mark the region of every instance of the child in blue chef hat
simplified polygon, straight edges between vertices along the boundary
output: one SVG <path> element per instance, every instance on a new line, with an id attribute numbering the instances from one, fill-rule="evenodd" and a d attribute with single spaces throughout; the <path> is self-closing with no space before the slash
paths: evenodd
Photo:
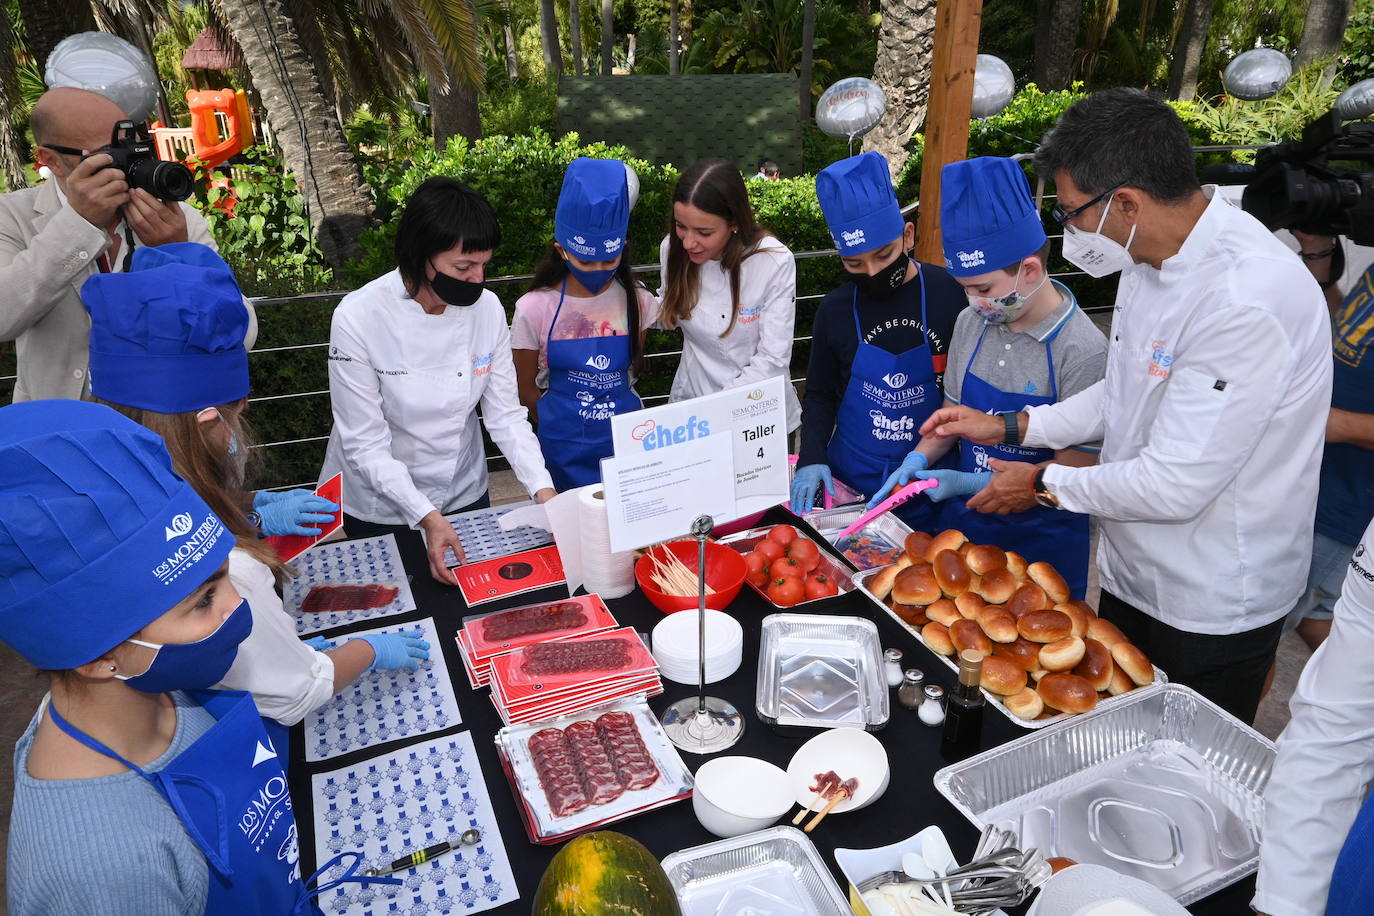
<path id="1" fill-rule="evenodd" d="M 243 419 L 249 389 L 248 358 L 242 342 L 247 313 L 231 270 L 216 253 L 202 244 L 184 243 L 136 249 L 129 273 L 95 274 L 82 287 L 83 302 L 90 314 L 90 396 L 162 436 L 176 469 L 223 520 L 237 546 L 229 556 L 229 578 L 251 606 L 255 626 L 218 685 L 252 693 L 262 713 L 288 726 L 298 722 L 367 670 L 416 667 L 429 654 L 418 630 L 395 634 L 369 634 L 334 645 L 321 640 L 302 643 L 274 588 L 289 572 L 267 545 L 258 539 L 260 529 L 275 532 L 319 531 L 305 525 L 329 519 L 340 507 L 305 490 L 252 496 L 243 489 L 243 462 L 249 446 Z"/>

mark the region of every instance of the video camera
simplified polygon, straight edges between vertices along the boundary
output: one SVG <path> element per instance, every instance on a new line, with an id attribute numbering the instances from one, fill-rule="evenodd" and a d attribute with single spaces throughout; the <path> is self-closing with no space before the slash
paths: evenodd
<path id="1" fill-rule="evenodd" d="M 115 124 L 110 144 L 89 154 L 107 153 L 113 160 L 111 167 L 124 172 L 129 188 L 142 188 L 162 201 L 183 201 L 191 196 L 193 189 L 193 175 L 185 165 L 179 162 L 159 160 L 146 124 L 123 120 Z"/>

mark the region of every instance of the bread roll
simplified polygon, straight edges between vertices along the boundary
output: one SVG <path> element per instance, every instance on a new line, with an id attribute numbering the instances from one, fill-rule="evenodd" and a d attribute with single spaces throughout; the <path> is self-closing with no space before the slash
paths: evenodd
<path id="1" fill-rule="evenodd" d="M 1009 612 L 998 606 L 986 606 L 980 613 L 976 620 L 987 636 L 996 643 L 1003 644 L 1012 644 L 1018 640 L 1019 635 L 1016 621 Z"/>
<path id="2" fill-rule="evenodd" d="M 904 544 L 904 552 L 911 562 L 916 563 L 925 562 L 924 557 L 925 552 L 933 538 L 927 532 L 915 531 L 905 537 Z"/>
<path id="3" fill-rule="evenodd" d="M 1074 602 L 1056 603 L 1052 609 L 1062 612 L 1069 616 L 1073 624 L 1073 635 L 1083 638 L 1088 635 L 1088 627 L 1093 617 L 1082 610 L 1078 603 Z"/>
<path id="4" fill-rule="evenodd" d="M 1135 688 L 1136 686 L 1130 677 L 1118 666 L 1114 664 L 1112 670 L 1111 680 L 1108 686 L 1108 692 L 1113 696 L 1124 694 Z"/>
<path id="5" fill-rule="evenodd" d="M 976 592 L 990 604 L 1005 604 L 1015 592 L 1019 584 L 1015 577 L 1006 569 L 995 569 L 981 575 L 976 586 Z"/>
<path id="6" fill-rule="evenodd" d="M 929 565 L 923 564 L 914 564 L 899 571 L 894 580 L 891 592 L 893 600 L 904 604 L 925 606 L 941 598 L 940 588 Z"/>
<path id="7" fill-rule="evenodd" d="M 1006 569 L 1006 553 L 1000 548 L 993 545 L 974 545 L 968 552 L 965 557 L 971 571 L 979 575 L 983 575 L 994 570 Z"/>
<path id="8" fill-rule="evenodd" d="M 1050 609 L 1052 605 L 1042 588 L 1033 583 L 1027 582 L 1019 585 L 1006 604 L 1007 608 L 1018 620 L 1030 612 Z"/>
<path id="9" fill-rule="evenodd" d="M 1003 702 L 1009 712 L 1018 717 L 1027 720 L 1033 720 L 1039 717 L 1044 711 L 1044 704 L 1036 689 L 1028 686 L 1017 693 L 1005 698 Z"/>
<path id="10" fill-rule="evenodd" d="M 994 645 L 993 652 L 995 656 L 1007 658 L 1013 661 L 1028 672 L 1039 668 L 1039 656 L 1041 644 L 1029 641 L 1019 637 L 1012 643 L 998 643 Z"/>
<path id="11" fill-rule="evenodd" d="M 1089 604 L 1085 601 L 1078 599 L 1072 599 L 1062 604 L 1076 607 L 1081 611 L 1090 619 L 1097 616 L 1096 610 Z"/>
<path id="12" fill-rule="evenodd" d="M 898 567 L 894 565 L 883 568 L 865 582 L 865 588 L 873 595 L 880 600 L 886 599 L 891 593 L 894 581 L 899 571 Z"/>
<path id="13" fill-rule="evenodd" d="M 1059 572 L 1046 562 L 1034 562 L 1027 567 L 1027 574 L 1032 581 L 1043 589 L 1053 603 L 1067 602 L 1070 597 L 1070 591 L 1066 582 Z"/>
<path id="14" fill-rule="evenodd" d="M 1072 624 L 1068 616 L 1059 611 L 1049 610 L 1038 610 L 1026 614 L 1018 620 L 1018 629 L 1021 635 L 1030 641 L 1044 644 L 1063 639 L 1072 635 Z"/>
<path id="15" fill-rule="evenodd" d="M 1018 553 L 1014 551 L 1006 551 L 1006 568 L 1020 581 L 1026 581 L 1028 577 L 1028 565 L 1025 559 Z"/>
<path id="16" fill-rule="evenodd" d="M 894 613 L 904 622 L 911 626 L 919 628 L 929 621 L 925 608 L 894 602 L 891 606 Z"/>
<path id="17" fill-rule="evenodd" d="M 1052 672 L 1069 671 L 1083 659 L 1085 652 L 1085 641 L 1077 636 L 1071 635 L 1042 646 L 1039 656 L 1039 667 Z"/>
<path id="18" fill-rule="evenodd" d="M 968 591 L 954 599 L 954 604 L 963 618 L 977 620 L 978 616 L 987 605 L 985 601 L 974 592 Z"/>
<path id="19" fill-rule="evenodd" d="M 1027 676 L 1025 671 L 1009 660 L 993 656 L 983 658 L 981 673 L 980 686 L 990 692 L 1003 696 L 1009 696 L 1020 692 L 1027 687 Z"/>
<path id="20" fill-rule="evenodd" d="M 1037 683 L 1047 675 L 1051 673 L 1044 669 L 1037 668 L 1030 671 L 1029 675 L 1032 681 Z"/>
<path id="21" fill-rule="evenodd" d="M 1123 640 L 1109 646 L 1113 658 L 1118 668 L 1122 669 L 1137 686 L 1145 686 L 1153 682 L 1154 678 L 1153 668 L 1144 653 L 1128 641 Z"/>
<path id="22" fill-rule="evenodd" d="M 1107 646 L 1095 639 L 1089 637 L 1084 640 L 1085 652 L 1081 661 L 1072 669 L 1072 673 L 1086 679 L 1100 692 L 1108 689 L 1115 666 L 1111 653 Z"/>
<path id="23" fill-rule="evenodd" d="M 1046 705 L 1067 713 L 1084 713 L 1094 708 L 1098 699 L 1096 692 L 1088 681 L 1075 675 L 1060 673 L 1051 673 L 1045 675 L 1037 684 L 1037 692 Z"/>
<path id="24" fill-rule="evenodd" d="M 948 628 L 943 624 L 932 620 L 921 629 L 921 636 L 927 647 L 938 654 L 945 656 L 953 656 L 955 651 Z"/>
<path id="25" fill-rule="evenodd" d="M 904 552 L 899 554 L 894 563 L 894 567 L 898 571 L 914 564 L 909 555 Z"/>
<path id="26" fill-rule="evenodd" d="M 967 591 L 971 581 L 971 576 L 964 559 L 953 550 L 944 550 L 937 553 L 933 565 L 935 578 L 944 595 L 950 598 L 955 598 Z"/>
<path id="27" fill-rule="evenodd" d="M 960 531 L 951 529 L 938 533 L 927 547 L 923 555 L 926 562 L 933 563 L 935 556 L 942 550 L 957 551 L 967 540 L 966 536 Z"/>
<path id="28" fill-rule="evenodd" d="M 931 620 L 937 621 L 948 627 L 960 620 L 964 619 L 955 606 L 953 602 L 946 598 L 942 598 L 927 606 L 925 610 L 927 617 Z"/>
<path id="29" fill-rule="evenodd" d="M 973 649 L 988 657 L 992 652 L 992 643 L 979 625 L 973 621 L 960 618 L 949 626 L 950 639 L 956 650 L 961 651 Z"/>
<path id="30" fill-rule="evenodd" d="M 1114 644 L 1129 641 L 1121 630 L 1109 621 L 1100 618 L 1094 618 L 1089 622 L 1088 635 L 1111 648 Z"/>
<path id="31" fill-rule="evenodd" d="M 975 545 L 971 542 L 965 541 L 956 551 L 959 555 L 966 558 L 969 552 Z"/>

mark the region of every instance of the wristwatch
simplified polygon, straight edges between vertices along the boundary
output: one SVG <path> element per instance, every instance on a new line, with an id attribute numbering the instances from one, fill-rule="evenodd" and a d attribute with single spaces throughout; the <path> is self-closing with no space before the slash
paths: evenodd
<path id="1" fill-rule="evenodd" d="M 1053 509 L 1059 509 L 1060 505 L 1057 497 L 1045 486 L 1044 477 L 1047 467 L 1041 467 L 1035 473 L 1032 486 L 1036 503 L 1041 506 Z"/>
<path id="2" fill-rule="evenodd" d="M 1001 414 L 1004 420 L 1005 428 L 1003 443 L 1011 445 L 1020 445 L 1020 433 L 1018 423 L 1018 418 L 1019 412 L 1015 411 L 1009 411 Z"/>

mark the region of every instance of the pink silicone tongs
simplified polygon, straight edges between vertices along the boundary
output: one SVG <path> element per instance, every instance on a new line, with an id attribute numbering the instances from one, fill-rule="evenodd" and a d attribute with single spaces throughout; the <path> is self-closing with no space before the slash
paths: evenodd
<path id="1" fill-rule="evenodd" d="M 938 485 L 938 480 L 916 480 L 897 490 L 876 507 L 865 512 L 852 524 L 841 532 L 836 541 L 837 543 L 865 526 L 879 516 L 903 504 L 924 490 L 932 488 Z"/>

